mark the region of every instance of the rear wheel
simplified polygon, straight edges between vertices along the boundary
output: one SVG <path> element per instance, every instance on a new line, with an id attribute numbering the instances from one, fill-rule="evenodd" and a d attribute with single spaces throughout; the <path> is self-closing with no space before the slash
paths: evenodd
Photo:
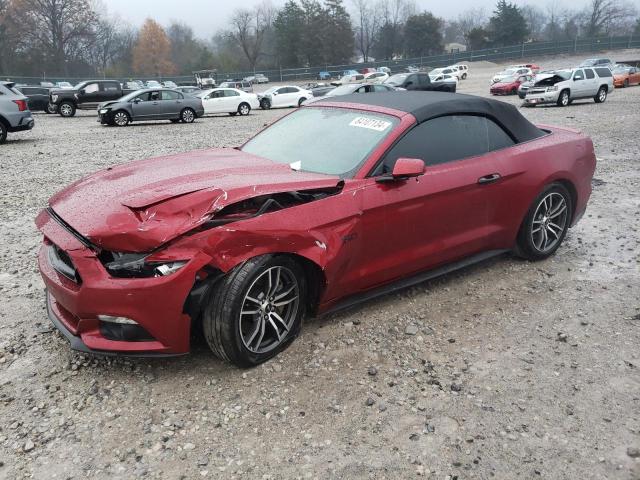
<path id="1" fill-rule="evenodd" d="M 112 121 L 115 126 L 122 127 L 127 126 L 130 122 L 130 118 L 127 112 L 126 112 L 122 110 L 117 111 L 113 113 Z"/>
<path id="2" fill-rule="evenodd" d="M 530 260 L 541 260 L 550 256 L 559 248 L 565 237 L 571 221 L 573 210 L 573 206 L 571 196 L 564 184 L 554 183 L 547 186 L 536 198 L 532 204 L 520 228 L 517 241 L 518 253 Z"/>
<path id="3" fill-rule="evenodd" d="M 180 120 L 185 123 L 192 123 L 195 121 L 196 115 L 194 110 L 190 108 L 187 108 L 183 109 L 180 115 Z"/>
<path id="4" fill-rule="evenodd" d="M 563 107 L 567 107 L 570 103 L 570 94 L 568 90 L 563 90 L 560 94 L 557 101 L 557 105 Z"/>
<path id="5" fill-rule="evenodd" d="M 304 97 L 303 97 L 299 99 L 298 103 L 298 107 L 302 106 L 302 105 L 307 99 Z"/>
<path id="6" fill-rule="evenodd" d="M 467 73 L 464 73 L 463 72 L 462 77 L 463 80 L 467 78 Z"/>
<path id="7" fill-rule="evenodd" d="M 266 255 L 251 259 L 231 271 L 212 291 L 203 315 L 203 329 L 205 337 L 212 351 L 220 358 L 241 367 L 253 367 L 271 358 L 287 347 L 299 333 L 302 318 L 305 312 L 306 280 L 302 268 L 291 257 Z"/>
<path id="8" fill-rule="evenodd" d="M 595 103 L 603 103 L 606 101 L 607 95 L 607 91 L 606 87 L 602 86 L 598 91 L 598 92 L 594 98 Z"/>
<path id="9" fill-rule="evenodd" d="M 264 110 L 270 109 L 271 107 L 271 102 L 267 99 L 262 99 L 260 103 L 261 108 Z"/>
<path id="10" fill-rule="evenodd" d="M 6 143 L 5 142 L 7 138 L 7 129 L 3 122 L 1 120 L 0 123 L 0 144 Z"/>
<path id="11" fill-rule="evenodd" d="M 627 79 L 625 79 L 623 84 L 623 88 L 625 88 L 629 87 L 629 80 Z"/>
<path id="12" fill-rule="evenodd" d="M 241 103 L 238 108 L 237 113 L 238 113 L 242 116 L 245 116 L 250 114 L 251 108 L 249 104 L 245 103 Z"/>
<path id="13" fill-rule="evenodd" d="M 58 108 L 58 113 L 63 117 L 72 117 L 75 115 L 76 111 L 76 107 L 73 103 L 69 102 L 62 102 Z"/>
<path id="14" fill-rule="evenodd" d="M 49 103 L 48 103 L 45 109 L 45 112 L 48 114 L 53 114 L 57 113 L 57 108 L 55 104 Z"/>

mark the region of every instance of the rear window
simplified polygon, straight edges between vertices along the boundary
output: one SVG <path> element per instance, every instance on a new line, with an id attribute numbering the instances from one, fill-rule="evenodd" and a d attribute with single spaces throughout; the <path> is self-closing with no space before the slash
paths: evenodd
<path id="1" fill-rule="evenodd" d="M 587 79 L 591 79 L 595 78 L 595 76 L 592 70 L 590 69 L 586 69 L 584 70 L 586 75 Z"/>
<path id="2" fill-rule="evenodd" d="M 605 68 L 601 67 L 600 68 L 596 68 L 595 70 L 599 77 L 603 78 L 608 77 L 612 77 L 612 74 L 609 68 Z"/>

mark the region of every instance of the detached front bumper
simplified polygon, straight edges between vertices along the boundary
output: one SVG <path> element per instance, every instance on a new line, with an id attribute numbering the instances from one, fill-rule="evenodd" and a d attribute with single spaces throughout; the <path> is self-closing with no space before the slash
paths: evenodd
<path id="1" fill-rule="evenodd" d="M 70 342 L 73 349 L 91 353 L 142 356 L 159 356 L 176 355 L 188 353 L 192 318 L 184 312 L 185 302 L 194 284 L 196 266 L 188 264 L 179 271 L 166 277 L 139 278 L 114 278 L 109 275 L 94 251 L 82 244 L 79 239 L 50 216 L 46 210 L 37 217 L 36 223 L 45 236 L 45 240 L 40 250 L 38 260 L 39 269 L 47 290 L 47 308 L 49 317 L 54 324 Z M 55 269 L 50 250 L 55 245 L 64 259 L 65 264 L 76 271 L 76 279 L 58 265 Z M 125 325 L 102 321 L 101 316 L 117 317 L 134 320 L 135 325 Z"/>

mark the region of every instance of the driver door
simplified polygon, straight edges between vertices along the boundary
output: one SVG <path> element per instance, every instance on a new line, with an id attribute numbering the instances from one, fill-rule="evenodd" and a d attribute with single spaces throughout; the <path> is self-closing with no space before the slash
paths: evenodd
<path id="1" fill-rule="evenodd" d="M 510 146 L 514 143 L 503 130 L 504 145 L 489 142 L 488 126 L 484 117 L 468 116 L 448 116 L 434 119 L 416 126 L 394 145 L 365 182 L 363 190 L 362 243 L 355 269 L 347 274 L 346 282 L 351 282 L 363 290 L 376 287 L 402 277 L 440 266 L 486 250 L 492 245 L 492 240 L 503 228 L 493 213 L 494 207 L 504 200 L 500 196 L 500 166 L 489 150 Z M 392 170 L 397 158 L 420 158 L 426 162 L 425 174 L 414 178 L 380 183 L 378 179 Z"/>
<path id="2" fill-rule="evenodd" d="M 585 97 L 588 93 L 588 87 L 584 72 L 583 70 L 578 70 L 574 72 L 572 85 L 571 88 L 571 98 L 580 98 Z"/>
<path id="3" fill-rule="evenodd" d="M 222 113 L 224 105 L 224 90 L 215 90 L 207 95 L 203 100 L 203 104 L 206 114 Z"/>
<path id="4" fill-rule="evenodd" d="M 152 91 L 150 92 L 146 92 L 136 97 L 133 101 L 132 109 L 134 118 L 140 120 L 150 120 L 158 118 L 160 111 L 160 91 Z"/>

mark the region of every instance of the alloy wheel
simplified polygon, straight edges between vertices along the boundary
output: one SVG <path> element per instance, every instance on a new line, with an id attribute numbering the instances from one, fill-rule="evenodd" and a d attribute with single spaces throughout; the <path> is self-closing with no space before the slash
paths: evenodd
<path id="1" fill-rule="evenodd" d="M 531 240 L 533 245 L 539 252 L 544 253 L 551 251 L 560 241 L 568 221 L 568 212 L 567 203 L 563 195 L 556 192 L 552 192 L 541 199 L 534 214 L 531 231 Z"/>
<path id="2" fill-rule="evenodd" d="M 119 126 L 126 126 L 128 123 L 128 117 L 126 113 L 124 112 L 117 112 L 114 116 L 114 123 Z"/>
<path id="3" fill-rule="evenodd" d="M 607 93 L 605 89 L 604 88 L 600 90 L 599 94 L 599 98 L 600 102 L 604 102 L 606 99 Z"/>
<path id="4" fill-rule="evenodd" d="M 562 95 L 561 102 L 563 106 L 567 106 L 569 103 L 569 95 L 567 92 L 563 92 Z"/>
<path id="5" fill-rule="evenodd" d="M 242 115 L 248 115 L 250 110 L 248 105 L 244 104 L 239 106 L 239 113 Z"/>
<path id="6" fill-rule="evenodd" d="M 299 307 L 300 287 L 297 279 L 291 270 L 282 266 L 274 266 L 261 273 L 250 286 L 243 300 L 239 322 L 240 335 L 244 346 L 253 353 L 266 353 L 278 347 L 287 337 L 294 324 Z"/>
<path id="7" fill-rule="evenodd" d="M 64 116 L 70 116 L 72 113 L 72 107 L 68 104 L 63 104 L 59 107 L 60 109 L 60 113 Z"/>
<path id="8" fill-rule="evenodd" d="M 182 114 L 182 118 L 183 122 L 188 123 L 190 123 L 194 121 L 194 115 L 193 111 L 189 109 L 185 109 Z"/>

